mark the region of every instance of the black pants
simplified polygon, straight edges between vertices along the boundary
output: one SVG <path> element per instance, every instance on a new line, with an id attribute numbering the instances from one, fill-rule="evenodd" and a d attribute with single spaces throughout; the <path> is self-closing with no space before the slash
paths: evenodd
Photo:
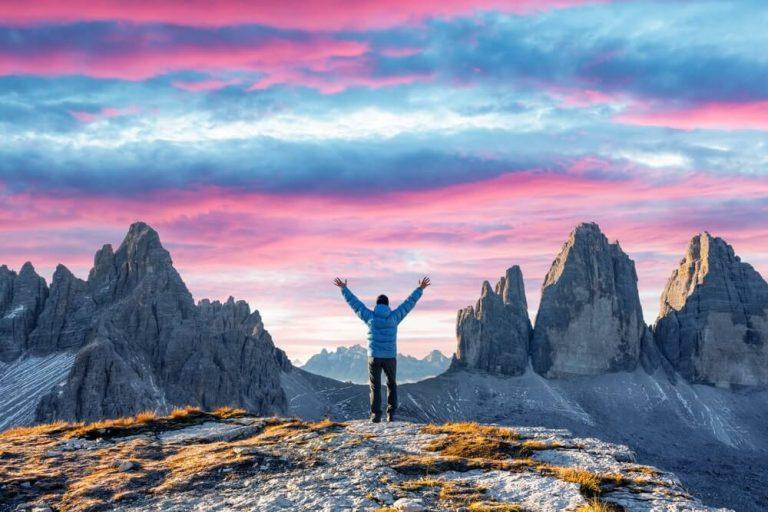
<path id="1" fill-rule="evenodd" d="M 381 371 L 384 371 L 387 381 L 387 413 L 393 413 L 397 407 L 396 363 L 396 358 L 380 358 L 368 357 L 371 415 L 377 417 L 381 417 Z"/>

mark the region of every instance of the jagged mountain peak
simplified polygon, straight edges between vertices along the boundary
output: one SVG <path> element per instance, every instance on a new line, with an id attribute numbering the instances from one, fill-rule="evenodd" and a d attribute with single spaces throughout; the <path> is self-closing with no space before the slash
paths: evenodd
<path id="1" fill-rule="evenodd" d="M 672 310 L 679 311 L 685 304 L 688 298 L 698 287 L 706 284 L 710 286 L 721 286 L 726 281 L 734 279 L 743 280 L 754 284 L 755 291 L 760 295 L 759 288 L 768 286 L 762 276 L 750 265 L 742 261 L 740 257 L 735 254 L 734 248 L 722 238 L 713 236 L 709 232 L 705 231 L 694 236 L 689 242 L 684 256 L 668 281 L 660 300 L 659 318 L 665 316 Z"/>
<path id="2" fill-rule="evenodd" d="M 495 288 L 496 293 L 500 296 L 505 304 L 513 304 L 527 310 L 527 301 L 525 293 L 522 271 L 517 264 L 507 269 L 504 276 L 500 278 Z"/>
<path id="3" fill-rule="evenodd" d="M 423 358 L 423 360 L 428 361 L 443 361 L 449 359 L 449 358 L 445 356 L 442 352 L 436 349 L 434 349 L 428 354 Z"/>
<path id="4" fill-rule="evenodd" d="M 33 275 L 37 277 L 38 275 L 33 265 L 30 261 L 26 261 L 22 266 L 19 272 L 19 276 L 26 275 Z"/>
<path id="5" fill-rule="evenodd" d="M 141 262 L 144 258 L 151 258 L 153 262 L 158 262 L 166 264 L 170 266 L 172 263 L 169 253 L 163 246 L 160 240 L 159 234 L 147 224 L 143 222 L 135 222 L 130 227 L 123 241 L 115 254 L 118 258 L 122 253 L 129 259 L 134 259 Z"/>
<path id="6" fill-rule="evenodd" d="M 566 270 L 568 262 L 587 260 L 602 252 L 612 252 L 625 255 L 618 242 L 610 243 L 597 224 L 593 222 L 586 222 L 578 225 L 573 229 L 564 243 L 545 277 L 542 287 L 544 289 L 558 281 Z"/>
<path id="7" fill-rule="evenodd" d="M 94 265 L 89 274 L 88 283 L 93 293 L 94 300 L 100 304 L 128 295 L 138 290 L 146 294 L 170 293 L 179 296 L 188 309 L 195 306 L 191 295 L 175 269 L 169 252 L 163 246 L 157 232 L 144 222 L 136 222 L 130 226 L 126 235 L 116 251 L 107 243 L 95 254 Z"/>
<path id="8" fill-rule="evenodd" d="M 603 235 L 602 231 L 599 226 L 596 222 L 581 222 L 573 229 L 571 237 L 576 238 L 582 236 L 593 235 L 598 236 Z"/>
<path id="9" fill-rule="evenodd" d="M 493 289 L 488 281 L 483 282 L 481 295 L 475 306 L 469 306 L 458 312 L 456 333 L 457 337 L 457 352 L 451 363 L 451 368 L 468 368 L 509 375 L 518 375 L 523 373 L 527 365 L 531 326 L 527 311 L 522 274 L 518 266 L 509 268 Z"/>
<path id="10" fill-rule="evenodd" d="M 142 221 L 136 221 L 130 225 L 125 238 L 126 240 L 133 239 L 137 239 L 145 236 L 154 239 L 159 243 L 159 233 L 148 224 Z"/>
<path id="11" fill-rule="evenodd" d="M 174 267 L 169 253 L 161 244 L 159 234 L 146 223 L 138 222 L 131 225 L 117 250 L 106 244 L 97 252 L 87 281 L 79 280 L 63 265 L 57 266 L 50 290 L 28 262 L 19 273 L 0 269 L 0 363 L 21 360 L 21 356 L 44 357 L 67 353 L 60 361 L 66 367 L 51 373 L 53 380 L 23 404 L 24 411 L 11 410 L 9 414 L 22 421 L 31 421 L 33 412 L 38 420 L 57 419 L 78 420 L 118 416 L 146 409 L 164 410 L 172 405 L 192 404 L 209 407 L 232 404 L 255 411 L 280 412 L 285 406 L 285 396 L 279 381 L 279 371 L 290 369 L 282 352 L 276 349 L 257 311 L 252 311 L 247 303 L 230 297 L 226 302 L 202 301 L 196 306 L 189 291 Z"/>
<path id="12" fill-rule="evenodd" d="M 724 386 L 768 386 L 768 284 L 753 267 L 739 258 L 731 245 L 721 238 L 703 232 L 691 238 L 679 265 L 672 273 L 661 296 L 659 316 L 654 329 L 656 343 L 678 372 L 689 381 Z"/>
<path id="13" fill-rule="evenodd" d="M 63 264 L 57 264 L 54 272 L 52 278 L 52 286 L 55 281 L 66 280 L 77 279 L 75 275 Z"/>
<path id="14" fill-rule="evenodd" d="M 550 377 L 573 375 L 593 375 L 616 371 L 633 370 L 638 364 L 642 337 L 646 328 L 643 318 L 637 286 L 637 277 L 633 261 L 623 252 L 617 243 L 610 243 L 596 223 L 582 223 L 573 230 L 549 269 L 542 286 L 542 294 L 531 347 L 532 363 L 537 372 Z"/>

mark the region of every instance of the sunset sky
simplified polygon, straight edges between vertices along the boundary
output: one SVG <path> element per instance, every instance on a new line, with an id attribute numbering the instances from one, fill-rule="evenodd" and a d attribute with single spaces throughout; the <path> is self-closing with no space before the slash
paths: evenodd
<path id="1" fill-rule="evenodd" d="M 106 243 L 119 244 L 131 222 L 142 219 L 156 228 L 195 299 L 240 297 L 259 310 L 277 345 L 301 360 L 320 349 L 364 341 L 365 327 L 353 316 L 332 283 L 334 276 L 348 277 L 351 289 L 369 303 L 382 292 L 398 303 L 427 274 L 435 283 L 400 330 L 399 351 L 422 356 L 436 347 L 448 355 L 455 349 L 455 311 L 476 301 L 485 278 L 493 283 L 514 263 L 523 269 L 531 314 L 535 314 L 542 278 L 567 235 L 578 222 L 594 221 L 636 261 L 646 322 L 654 322 L 662 287 L 695 233 L 705 230 L 724 238 L 766 277 L 768 267 L 768 1 L 735 1 L 459 0 L 455 1 L 307 0 L 209 2 L 0 0 L 0 262 L 17 269 L 28 259 L 48 281 L 59 261 L 85 279 L 96 250 Z"/>

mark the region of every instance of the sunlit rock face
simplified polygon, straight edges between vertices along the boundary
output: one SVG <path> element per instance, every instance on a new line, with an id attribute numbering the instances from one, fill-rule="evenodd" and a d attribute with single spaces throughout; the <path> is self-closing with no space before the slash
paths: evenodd
<path id="1" fill-rule="evenodd" d="M 661 298 L 660 314 L 654 329 L 657 344 L 679 374 L 691 382 L 711 384 L 719 386 L 768 386 L 768 284 L 752 266 L 741 261 L 731 246 L 724 241 L 705 232 L 696 236 L 690 241 L 685 255 L 667 283 Z"/>
<path id="2" fill-rule="evenodd" d="M 451 368 L 471 368 L 504 375 L 521 375 L 527 367 L 529 343 L 532 331 L 527 309 L 527 303 L 524 290 L 522 272 L 518 266 L 512 266 L 499 281 L 493 291 L 487 281 L 483 283 L 481 295 L 474 308 L 471 306 L 459 311 L 457 319 L 457 330 L 458 348 Z"/>
<path id="3" fill-rule="evenodd" d="M 625 254 L 617 243 L 610 243 L 595 223 L 585 223 L 578 226 L 571 234 L 553 263 L 543 283 L 541 300 L 531 346 L 532 363 L 535 370 L 544 376 L 557 378 L 572 375 L 598 375 L 609 372 L 630 371 L 637 368 L 643 336 L 647 336 L 637 288 L 637 277 L 633 261 Z"/>

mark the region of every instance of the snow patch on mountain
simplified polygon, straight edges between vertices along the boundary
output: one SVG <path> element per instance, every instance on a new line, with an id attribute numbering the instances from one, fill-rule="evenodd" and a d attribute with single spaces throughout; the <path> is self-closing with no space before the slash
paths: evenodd
<path id="1" fill-rule="evenodd" d="M 41 357 L 27 357 L 18 359 L 8 364 L 0 363 L 0 432 L 9 426 L 30 424 L 34 421 L 35 409 L 41 397 L 64 381 L 74 361 L 75 354 L 64 352 Z"/>

